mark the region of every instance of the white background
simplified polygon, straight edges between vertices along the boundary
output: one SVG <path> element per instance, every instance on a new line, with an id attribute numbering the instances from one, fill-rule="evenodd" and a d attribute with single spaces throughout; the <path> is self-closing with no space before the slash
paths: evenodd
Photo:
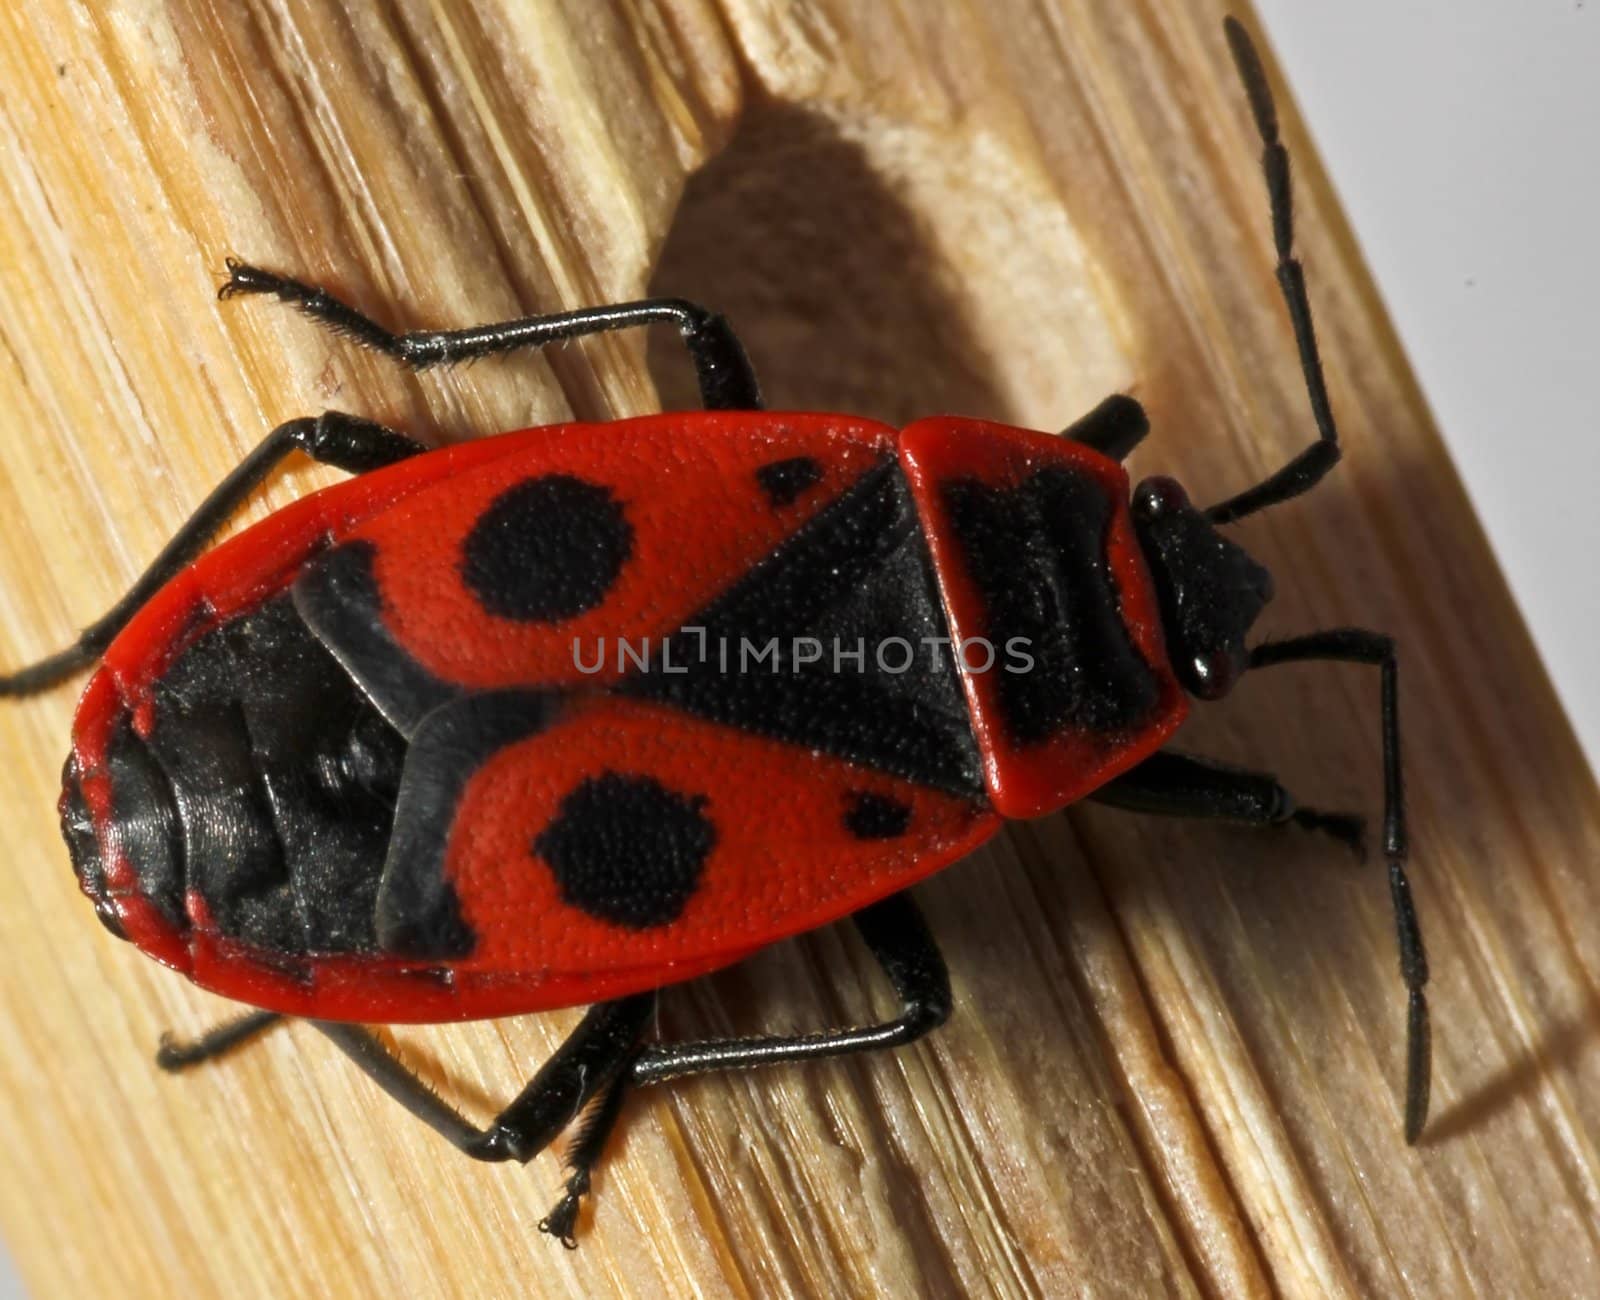
<path id="1" fill-rule="evenodd" d="M 1262 23 L 1341 198 L 1442 431 L 1595 772 L 1600 770 L 1600 602 L 1595 568 L 1600 550 L 1600 252 L 1600 0 L 1255 0 Z"/>
<path id="2" fill-rule="evenodd" d="M 1600 431 L 1594 414 L 1600 401 L 1600 101 L 1600 0 L 1255 0 L 1262 23 L 1342 199 L 1446 439 L 1594 768 L 1600 769 L 1600 669 L 1592 647 L 1600 625 L 1594 568 L 1600 556 Z M 0 1258 L 0 1300 L 21 1295 Z"/>

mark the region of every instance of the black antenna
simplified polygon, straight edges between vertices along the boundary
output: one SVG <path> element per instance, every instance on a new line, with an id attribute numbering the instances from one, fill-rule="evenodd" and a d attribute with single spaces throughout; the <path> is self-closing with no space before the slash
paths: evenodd
<path id="1" fill-rule="evenodd" d="M 1293 213 L 1289 153 L 1280 141 L 1276 107 L 1260 58 L 1248 31 L 1230 16 L 1224 22 L 1225 33 L 1263 143 L 1262 166 L 1267 184 L 1278 263 L 1275 271 L 1294 331 L 1302 369 L 1319 439 L 1271 476 L 1233 497 L 1206 510 L 1206 519 L 1224 525 L 1312 489 L 1341 458 L 1337 430 L 1327 392 L 1301 264 L 1293 254 Z"/>
<path id="2" fill-rule="evenodd" d="M 1404 1128 L 1406 1142 L 1415 1144 L 1425 1123 L 1429 1104 L 1431 1069 L 1431 1028 L 1425 991 L 1429 970 L 1405 864 L 1409 849 L 1401 768 L 1397 662 L 1393 642 L 1388 636 L 1353 628 L 1340 628 L 1258 646 L 1251 651 L 1249 668 L 1312 660 L 1368 663 L 1381 667 L 1381 717 L 1384 784 L 1384 844 L 1402 973 L 1407 992 L 1407 1053 Z M 1336 426 L 1327 395 L 1301 265 L 1293 255 L 1293 225 L 1289 157 L 1279 138 L 1276 109 L 1260 58 L 1246 29 L 1232 17 L 1225 19 L 1225 31 L 1264 146 L 1261 164 L 1267 180 L 1278 261 L 1277 276 L 1295 333 L 1301 364 L 1319 438 L 1269 478 L 1205 512 L 1211 523 L 1227 523 L 1310 490 L 1341 458 Z"/>

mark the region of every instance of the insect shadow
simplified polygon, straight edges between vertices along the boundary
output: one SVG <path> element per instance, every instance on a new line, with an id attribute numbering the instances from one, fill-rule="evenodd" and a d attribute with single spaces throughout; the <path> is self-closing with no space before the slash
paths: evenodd
<path id="1" fill-rule="evenodd" d="M 1570 1072 L 1600 1035 L 1600 1004 L 1591 1001 L 1583 1012 L 1549 1028 L 1532 1047 L 1523 1049 L 1500 1070 L 1479 1082 L 1440 1115 L 1418 1145 L 1426 1147 L 1443 1145 L 1454 1138 L 1480 1130 L 1486 1122 L 1518 1101 L 1530 1098 L 1555 1074 Z"/>
<path id="2" fill-rule="evenodd" d="M 910 210 L 856 142 L 821 112 L 761 101 L 749 108 L 729 146 L 690 179 L 648 291 L 705 302 L 734 322 L 756 366 L 771 408 L 849 411 L 899 425 L 929 414 L 960 412 L 1004 420 L 1012 414 L 986 374 L 991 367 L 986 350 L 969 328 L 938 254 Z M 651 340 L 650 364 L 666 409 L 688 409 L 699 405 L 692 378 L 665 333 Z"/>

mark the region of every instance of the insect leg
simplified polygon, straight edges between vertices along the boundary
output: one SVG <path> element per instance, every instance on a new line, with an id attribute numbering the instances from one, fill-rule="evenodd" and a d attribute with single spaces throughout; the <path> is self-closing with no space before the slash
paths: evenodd
<path id="1" fill-rule="evenodd" d="M 1121 809 L 1154 815 L 1228 821 L 1257 826 L 1294 825 L 1328 834 L 1364 858 L 1363 819 L 1356 815 L 1301 807 L 1273 775 L 1245 770 L 1205 758 L 1163 749 L 1088 796 L 1091 800 Z"/>
<path id="2" fill-rule="evenodd" d="M 582 1197 L 589 1192 L 593 1168 L 598 1161 L 620 1114 L 628 1083 L 624 1072 L 619 1072 L 605 1087 L 599 1098 L 590 1105 L 564 1155 L 564 1162 L 570 1172 L 562 1196 L 550 1213 L 539 1222 L 539 1230 L 559 1239 L 567 1249 L 575 1249 L 574 1229 Z"/>
<path id="3" fill-rule="evenodd" d="M 231 259 L 227 261 L 229 280 L 219 289 L 219 298 L 271 293 L 335 332 L 392 357 L 411 368 L 419 369 L 596 334 L 660 323 L 676 325 L 695 368 L 704 404 L 709 409 L 759 410 L 762 405 L 758 382 L 741 342 L 723 317 L 685 299 L 656 298 L 537 316 L 450 331 L 393 332 L 320 288 Z"/>
<path id="4" fill-rule="evenodd" d="M 766 1036 L 644 1046 L 632 1063 L 628 1081 L 640 1086 L 687 1075 L 838 1056 L 909 1044 L 943 1023 L 950 1014 L 951 996 L 947 969 L 921 912 L 906 894 L 898 894 L 864 909 L 853 917 L 865 942 L 882 966 L 903 1005 L 902 1015 L 881 1024 L 793 1036 Z"/>
<path id="5" fill-rule="evenodd" d="M 479 1160 L 528 1162 L 582 1114 L 584 1119 L 566 1157 L 570 1173 L 562 1199 L 539 1227 L 574 1247 L 572 1232 L 581 1198 L 588 1191 L 592 1170 L 617 1119 L 627 1084 L 626 1066 L 656 1006 L 654 992 L 596 1005 L 518 1096 L 485 1128 L 475 1126 L 401 1063 L 367 1028 L 342 1022 L 312 1021 L 386 1093 L 461 1151 Z"/>
<path id="6" fill-rule="evenodd" d="M 24 696 L 43 691 L 96 660 L 117 634 L 163 585 L 197 557 L 223 523 L 285 458 L 297 450 L 324 464 L 357 474 L 387 465 L 426 450 L 424 446 L 377 423 L 330 410 L 319 417 L 291 420 L 275 428 L 207 497 L 124 596 L 107 613 L 83 631 L 73 646 L 0 678 L 0 697 Z"/>
<path id="7" fill-rule="evenodd" d="M 1244 26 L 1230 16 L 1223 26 L 1263 144 L 1262 165 L 1266 177 L 1277 258 L 1276 274 L 1292 325 L 1311 408 L 1319 438 L 1268 478 L 1204 512 L 1211 523 L 1228 523 L 1301 494 L 1316 485 L 1341 459 L 1337 429 L 1327 391 L 1301 263 L 1293 254 L 1293 210 L 1289 155 L 1279 136 L 1276 106 L 1258 53 Z"/>
<path id="8" fill-rule="evenodd" d="M 1118 461 L 1124 460 L 1149 432 L 1149 420 L 1140 403 L 1128 395 L 1114 394 L 1105 399 L 1087 414 L 1061 432 L 1062 437 L 1084 444 Z"/>
<path id="9" fill-rule="evenodd" d="M 597 1004 L 522 1091 L 488 1126 L 479 1129 L 443 1100 L 405 1066 L 365 1027 L 344 1022 L 316 1020 L 309 1022 L 328 1037 L 392 1098 L 463 1152 L 483 1161 L 529 1161 L 577 1117 L 589 1100 L 622 1070 L 655 1006 L 655 994 L 649 993 Z"/>
<path id="10" fill-rule="evenodd" d="M 1431 1066 L 1431 1038 L 1425 987 L 1430 975 L 1409 881 L 1404 868 L 1408 847 L 1401 762 L 1396 653 L 1390 636 L 1353 627 L 1322 631 L 1253 648 L 1249 666 L 1253 669 L 1294 662 L 1319 661 L 1367 663 L 1381 668 L 1381 707 L 1382 757 L 1385 792 L 1383 847 L 1387 862 L 1400 957 L 1400 970 L 1408 991 L 1408 1037 L 1405 1133 L 1408 1143 L 1414 1143 L 1422 1131 L 1428 1108 Z"/>
<path id="11" fill-rule="evenodd" d="M 257 1010 L 219 1024 L 192 1040 L 180 1040 L 171 1034 L 163 1034 L 155 1058 L 157 1066 L 168 1072 L 177 1072 L 224 1056 L 252 1041 L 262 1033 L 286 1018 L 279 1013 Z"/>

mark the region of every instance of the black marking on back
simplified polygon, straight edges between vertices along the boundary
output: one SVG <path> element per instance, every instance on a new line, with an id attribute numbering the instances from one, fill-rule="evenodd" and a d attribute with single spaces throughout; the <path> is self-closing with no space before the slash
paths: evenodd
<path id="1" fill-rule="evenodd" d="M 676 920 L 697 888 L 705 862 L 716 842 L 716 829 L 703 810 L 708 796 L 676 792 L 652 777 L 608 771 L 586 779 L 565 796 L 554 820 L 532 841 L 532 851 L 547 863 L 557 882 L 564 902 L 598 919 L 634 930 L 666 925 Z"/>
<path id="2" fill-rule="evenodd" d="M 489 614 L 518 621 L 549 623 L 571 618 L 601 605 L 632 552 L 634 535 L 621 504 L 605 486 L 559 472 L 528 479 L 502 492 L 485 510 L 461 544 L 460 577 Z"/>
<path id="3" fill-rule="evenodd" d="M 459 694 L 459 690 L 422 667 L 396 640 L 385 623 L 382 600 L 374 572 L 374 548 L 371 542 L 355 541 L 337 546 L 307 566 L 291 588 L 295 610 L 401 734 L 409 737 L 426 714 Z"/>
<path id="4" fill-rule="evenodd" d="M 909 830 L 913 811 L 911 805 L 899 799 L 867 791 L 851 791 L 851 801 L 843 819 L 844 828 L 854 837 L 861 840 L 882 840 L 898 838 Z"/>
<path id="5" fill-rule="evenodd" d="M 821 481 L 824 475 L 822 467 L 814 458 L 802 456 L 771 462 L 755 470 L 755 478 L 772 506 L 779 509 L 793 504 L 801 495 Z"/>
<path id="6" fill-rule="evenodd" d="M 623 679 L 618 691 L 669 703 L 706 718 L 815 749 L 952 793 L 983 797 L 980 759 L 952 659 L 944 652 L 935 657 L 922 640 L 949 636 L 925 543 L 903 475 L 891 460 L 868 474 L 706 607 L 685 620 L 686 631 L 672 638 L 665 661 L 687 671 L 651 671 Z M 895 636 L 911 643 L 920 655 L 910 672 L 886 672 L 877 663 L 876 648 Z M 775 638 L 779 646 L 776 672 L 766 663 L 737 670 L 741 639 L 761 648 Z M 814 637 L 827 648 L 821 661 L 798 665 L 790 651 L 796 637 Z M 866 652 L 862 672 L 851 660 L 835 672 L 833 645 L 853 650 L 859 641 Z M 730 646 L 730 667 L 724 672 L 717 648 Z"/>
<path id="7" fill-rule="evenodd" d="M 457 809 L 468 784 L 484 762 L 503 747 L 539 733 L 549 725 L 557 708 L 555 696 L 533 691 L 506 690 L 463 696 L 430 713 L 415 733 L 406 759 L 381 887 L 376 900 L 376 933 L 383 952 L 422 959 L 450 959 L 470 954 L 476 940 L 463 919 L 455 889 L 446 876 L 446 859 Z"/>
<path id="8" fill-rule="evenodd" d="M 135 839 L 134 862 L 142 891 L 177 924 L 185 890 L 197 890 L 222 933 L 268 954 L 294 955 L 375 952 L 373 909 L 406 744 L 303 623 L 286 593 L 204 635 L 179 656 L 153 688 L 153 724 L 145 743 L 123 722 L 115 732 L 111 752 L 114 817 Z"/>
<path id="9" fill-rule="evenodd" d="M 972 578 L 983 597 L 989 622 L 985 634 L 1002 657 L 1011 638 L 1025 637 L 1034 663 L 1029 672 L 1013 673 L 996 668 L 998 700 L 1009 736 L 1019 745 L 1046 741 L 1065 727 L 1104 733 L 1133 729 L 1149 716 L 1159 699 L 1157 678 L 1133 645 L 1121 617 L 1118 597 L 1105 553 L 1113 504 L 1094 477 L 1068 467 L 1040 468 L 1014 489 L 995 489 L 974 480 L 954 480 L 942 484 L 943 499 Z"/>

